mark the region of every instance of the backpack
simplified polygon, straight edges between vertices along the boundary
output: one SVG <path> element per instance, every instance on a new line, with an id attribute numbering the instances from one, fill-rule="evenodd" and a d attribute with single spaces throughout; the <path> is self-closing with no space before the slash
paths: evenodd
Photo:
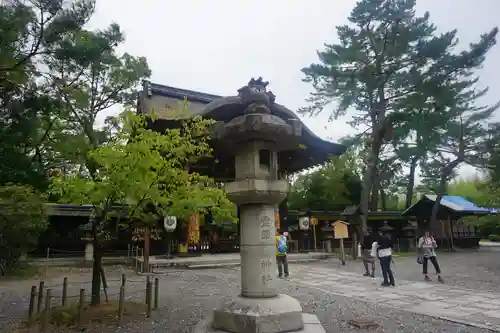
<path id="1" fill-rule="evenodd" d="M 278 241 L 278 253 L 282 253 L 283 254 L 287 253 L 287 245 L 286 238 L 283 236 L 281 236 Z"/>

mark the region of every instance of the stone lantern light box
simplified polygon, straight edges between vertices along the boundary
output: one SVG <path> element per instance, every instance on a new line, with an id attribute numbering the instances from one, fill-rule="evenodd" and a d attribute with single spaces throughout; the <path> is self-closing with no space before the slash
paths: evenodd
<path id="1" fill-rule="evenodd" d="M 223 97 L 144 82 L 143 90 L 139 95 L 138 112 L 150 112 L 155 109 L 160 110 L 162 105 L 188 99 L 190 116 L 198 115 L 216 120 L 211 133 L 211 143 L 214 150 L 213 157 L 190 166 L 190 169 L 212 177 L 224 183 L 228 198 L 240 207 L 241 234 L 240 239 L 241 273 L 241 293 L 215 310 L 212 316 L 198 325 L 195 332 L 272 333 L 287 332 L 325 332 L 316 316 L 302 313 L 300 302 L 292 297 L 277 293 L 277 271 L 275 255 L 275 211 L 278 204 L 284 200 L 289 190 L 289 184 L 281 175 L 292 173 L 326 162 L 330 156 L 338 156 L 346 151 L 344 146 L 323 140 L 311 132 L 292 111 L 276 103 L 276 96 L 266 89 L 269 83 L 260 78 L 250 80 L 248 84 L 237 90 L 237 96 Z M 168 113 L 162 112 L 152 126 L 159 130 L 178 126 L 178 119 L 169 118 Z"/>

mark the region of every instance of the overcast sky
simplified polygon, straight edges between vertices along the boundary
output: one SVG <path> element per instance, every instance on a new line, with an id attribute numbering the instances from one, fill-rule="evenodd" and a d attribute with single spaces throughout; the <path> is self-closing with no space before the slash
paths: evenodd
<path id="1" fill-rule="evenodd" d="M 343 25 L 356 0 L 335 1 L 329 0 L 255 0 L 251 1 L 235 0 L 140 0 L 97 0 L 97 12 L 89 25 L 93 28 L 104 28 L 112 22 L 117 22 L 126 34 L 126 41 L 121 50 L 139 56 L 146 56 L 153 73 L 150 81 L 176 87 L 221 95 L 235 95 L 238 88 L 247 83 L 250 78 L 261 76 L 270 82 L 269 88 L 275 93 L 278 102 L 295 111 L 304 104 L 304 100 L 310 91 L 310 86 L 302 82 L 302 74 L 300 69 L 318 60 L 316 52 L 325 42 L 336 43 L 335 25 Z M 419 0 L 417 7 L 420 13 L 430 10 L 431 20 L 443 31 L 457 28 L 462 47 L 477 39 L 480 34 L 500 24 L 500 0 Z M 494 103 L 500 96 L 500 44 L 490 52 L 481 75 L 481 85 L 490 87 L 490 93 L 484 101 Z M 357 132 L 345 124 L 346 118 L 327 124 L 328 111 L 316 118 L 303 118 L 304 122 L 321 137 L 333 140 Z M 461 177 L 473 174 L 472 168 L 461 168 Z"/>

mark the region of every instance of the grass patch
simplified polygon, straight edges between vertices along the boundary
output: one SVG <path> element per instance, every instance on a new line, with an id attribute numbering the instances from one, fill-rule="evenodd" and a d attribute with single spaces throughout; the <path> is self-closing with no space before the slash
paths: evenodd
<path id="1" fill-rule="evenodd" d="M 108 325 L 117 324 L 118 316 L 118 300 L 111 300 L 108 302 L 103 301 L 100 305 L 94 306 L 86 305 L 83 310 L 82 315 L 82 322 L 83 328 L 91 324 L 101 324 Z M 79 308 L 77 302 L 63 307 L 61 306 L 50 308 L 50 326 L 55 327 L 78 328 L 80 321 Z M 124 301 L 124 314 L 123 318 L 124 322 L 141 319 L 145 317 L 147 310 L 147 305 L 139 301 L 129 300 Z M 45 316 L 45 311 L 43 310 L 36 316 L 36 325 L 39 326 Z M 18 328 L 19 332 L 27 332 L 29 329 L 27 322 L 23 322 Z"/>
<path id="2" fill-rule="evenodd" d="M 20 265 L 16 267 L 8 273 L 8 275 L 0 277 L 3 280 L 10 280 L 29 279 L 36 278 L 42 275 L 42 270 L 40 266 L 34 265 L 27 263 L 21 263 Z"/>

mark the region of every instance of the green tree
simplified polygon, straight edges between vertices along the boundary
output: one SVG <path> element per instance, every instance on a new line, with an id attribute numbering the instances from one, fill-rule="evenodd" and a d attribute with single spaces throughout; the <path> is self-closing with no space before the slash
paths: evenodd
<path id="1" fill-rule="evenodd" d="M 100 250 L 101 232 L 113 216 L 113 206 L 124 205 L 128 207 L 126 216 L 120 220 L 139 220 L 150 226 L 154 225 L 161 217 L 171 215 L 183 217 L 190 213 L 204 210 L 208 207 L 218 207 L 218 214 L 224 213 L 220 210 L 230 206 L 223 191 L 214 184 L 212 180 L 195 173 L 188 173 L 186 166 L 212 153 L 207 137 L 203 135 L 211 121 L 194 118 L 184 122 L 181 128 L 171 129 L 161 133 L 146 128 L 149 118 L 127 112 L 117 120 L 111 122 L 115 134 L 99 147 L 88 153 L 96 168 L 92 174 L 82 174 L 77 170 L 54 178 L 52 189 L 64 202 L 92 204 L 95 218 L 92 224 L 92 234 L 94 238 L 94 254 L 91 305 L 100 304 L 100 278 L 102 254 Z"/>
<path id="2" fill-rule="evenodd" d="M 488 207 L 489 203 L 489 195 L 487 185 L 487 180 L 478 178 L 472 178 L 468 179 L 461 179 L 453 181 L 449 184 L 447 193 L 450 195 L 454 195 L 463 197 L 472 202 L 480 206 Z"/>
<path id="3" fill-rule="evenodd" d="M 17 84 L 26 77 L 29 73 L 38 72 L 35 62 L 42 55 L 52 54 L 57 51 L 53 48 L 69 35 L 78 30 L 88 21 L 93 13 L 95 5 L 95 0 L 74 0 L 66 2 L 55 0 L 21 1 L 2 1 L 0 15 L 0 30 L 2 37 L 0 41 L 0 84 Z"/>
<path id="4" fill-rule="evenodd" d="M 51 134 L 52 140 L 44 147 L 47 152 L 53 152 L 53 167 L 63 171 L 68 164 L 71 168 L 77 168 L 84 173 L 95 174 L 97 166 L 88 156 L 88 152 L 94 150 L 107 141 L 109 133 L 98 127 L 96 123 L 102 112 L 114 106 L 121 105 L 131 106 L 136 104 L 136 89 L 142 80 L 150 76 L 151 72 L 144 57 L 134 57 L 126 53 L 118 54 L 117 47 L 125 40 L 118 24 L 113 24 L 104 30 L 90 31 L 83 29 L 76 31 L 54 45 L 55 52 L 44 57 L 45 62 L 49 70 L 44 77 L 47 85 L 51 87 L 49 94 L 61 101 L 61 113 L 53 119 L 53 130 Z"/>
<path id="5" fill-rule="evenodd" d="M 59 110 L 57 99 L 50 98 L 45 92 L 46 87 L 38 80 L 45 69 L 41 60 L 42 55 L 52 54 L 57 43 L 87 22 L 93 10 L 94 1 L 72 1 L 63 5 L 61 1 L 44 0 L 36 2 L 4 1 L 0 6 L 0 74 L 0 139 L 2 143 L 0 150 L 0 185 L 10 182 L 30 184 L 41 190 L 48 184 L 46 176 L 46 164 L 43 157 L 41 146 L 48 141 L 48 133 L 51 127 L 50 120 Z"/>
<path id="6" fill-rule="evenodd" d="M 488 177 L 483 179 L 479 178 L 475 178 L 455 181 L 449 184 L 448 190 L 448 194 L 461 196 L 473 202 L 479 206 L 487 208 L 500 208 L 500 193 L 497 187 L 492 184 L 491 180 Z M 463 218 L 465 223 L 476 226 L 479 231 L 483 236 L 488 237 L 489 235 L 500 236 L 500 218 L 495 214 L 478 217 L 474 216 Z"/>
<path id="7" fill-rule="evenodd" d="M 436 36 L 436 27 L 429 22 L 429 14 L 425 13 L 423 17 L 416 16 L 416 0 L 361 0 L 356 5 L 348 18 L 349 24 L 337 27 L 338 44 L 325 44 L 325 51 L 319 52 L 320 64 L 313 64 L 303 70 L 306 82 L 312 83 L 315 91 L 309 99 L 310 106 L 301 110 L 314 115 L 323 111 L 331 102 L 336 102 L 337 107 L 330 118 L 335 119 L 351 110 L 356 110 L 351 124 L 355 127 L 364 127 L 369 129 L 369 153 L 366 158 L 366 164 L 361 209 L 363 213 L 362 231 L 366 233 L 366 222 L 370 196 L 378 166 L 380 153 L 384 143 L 391 141 L 400 124 L 414 119 L 413 110 L 421 105 L 415 105 L 416 96 L 423 96 L 423 100 L 437 95 L 435 111 L 442 111 L 451 101 L 441 91 L 441 87 L 453 73 L 459 73 L 463 67 L 475 67 L 483 58 L 496 34 L 496 29 L 482 39 L 481 43 L 471 45 L 471 50 L 454 57 L 450 54 L 456 43 L 456 30 Z"/>
<path id="8" fill-rule="evenodd" d="M 434 98 L 424 101 L 417 97 L 413 99 L 408 99 L 408 107 L 411 112 L 411 117 L 406 121 L 400 123 L 398 128 L 395 132 L 393 144 L 395 154 L 398 158 L 409 170 L 404 183 L 405 191 L 405 208 L 410 207 L 414 198 L 415 179 L 418 167 L 425 159 L 429 150 L 435 149 L 441 139 L 441 130 L 448 121 L 449 114 L 445 112 L 436 112 L 436 104 Z"/>
<path id="9" fill-rule="evenodd" d="M 466 69 L 461 74 L 454 86 L 459 88 L 455 92 L 455 105 L 450 112 L 456 115 L 447 122 L 445 129 L 442 133 L 442 139 L 433 150 L 429 151 L 427 160 L 422 163 L 422 167 L 425 176 L 434 180 L 435 185 L 434 190 L 437 195 L 431 215 L 430 223 L 436 220 L 441 199 L 447 192 L 447 186 L 455 174 L 455 169 L 464 163 L 476 166 L 487 165 L 488 143 L 489 137 L 484 134 L 488 132 L 488 122 L 496 110 L 500 107 L 500 102 L 492 106 L 478 104 L 478 99 L 484 96 L 488 89 L 478 90 L 474 87 L 478 78 L 465 80 L 461 78 L 473 76 L 471 69 Z M 484 57 L 478 61 L 481 65 Z"/>
<path id="10" fill-rule="evenodd" d="M 293 184 L 292 188 L 287 200 L 290 209 L 334 210 L 340 210 L 349 205 L 355 205 L 359 203 L 361 192 L 361 185 L 359 177 L 353 172 L 354 166 L 351 164 L 355 161 L 348 155 L 333 159 L 324 166 L 307 174 L 299 175 Z"/>
<path id="11" fill-rule="evenodd" d="M 39 235 L 45 230 L 48 224 L 48 220 L 44 205 L 44 196 L 31 187 L 10 184 L 6 184 L 0 188 L 0 275 L 7 275 L 19 265 L 22 254 L 28 252 L 34 248 L 37 244 Z"/>

